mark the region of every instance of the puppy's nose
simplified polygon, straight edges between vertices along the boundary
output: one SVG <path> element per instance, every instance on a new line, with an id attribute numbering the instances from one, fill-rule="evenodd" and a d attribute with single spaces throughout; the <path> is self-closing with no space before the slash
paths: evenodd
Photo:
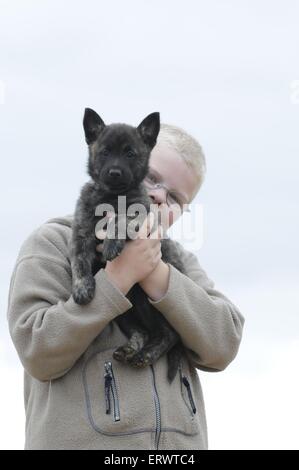
<path id="1" fill-rule="evenodd" d="M 122 171 L 119 169 L 110 169 L 109 172 L 109 176 L 112 178 L 120 178 L 122 175 Z"/>

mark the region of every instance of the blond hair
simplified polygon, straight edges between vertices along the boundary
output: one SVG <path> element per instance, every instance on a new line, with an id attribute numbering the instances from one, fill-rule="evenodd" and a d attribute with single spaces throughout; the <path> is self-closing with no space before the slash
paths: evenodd
<path id="1" fill-rule="evenodd" d="M 192 196 L 192 200 L 203 183 L 206 171 L 206 160 L 201 146 L 197 140 L 180 127 L 168 124 L 161 123 L 157 140 L 157 144 L 165 144 L 176 151 L 186 163 L 189 168 L 195 173 L 197 181 L 196 188 Z"/>

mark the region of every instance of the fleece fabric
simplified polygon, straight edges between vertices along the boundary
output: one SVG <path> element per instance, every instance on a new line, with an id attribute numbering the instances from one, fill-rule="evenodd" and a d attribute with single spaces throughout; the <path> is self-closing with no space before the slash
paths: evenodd
<path id="1" fill-rule="evenodd" d="M 128 299 L 109 279 L 103 268 L 95 274 L 96 292 L 92 301 L 83 307 L 75 303 L 71 294 L 72 283 L 69 250 L 73 216 L 69 215 L 49 220 L 36 229 L 21 246 L 11 278 L 7 315 L 11 337 L 24 368 L 24 399 L 26 415 L 25 449 L 36 450 L 56 449 L 157 450 L 195 450 L 208 448 L 207 428 L 203 396 L 199 376 L 200 371 L 223 371 L 236 356 L 241 340 L 244 318 L 236 306 L 225 296 L 217 290 L 200 265 L 196 256 L 176 242 L 176 246 L 188 273 L 184 275 L 171 265 L 168 289 L 161 299 L 152 302 L 181 336 L 187 352 L 180 371 L 170 386 L 167 380 L 167 362 L 165 354 L 154 365 L 144 369 L 137 369 L 113 360 L 113 351 L 127 340 L 115 321 L 118 316 L 130 309 L 132 305 Z"/>

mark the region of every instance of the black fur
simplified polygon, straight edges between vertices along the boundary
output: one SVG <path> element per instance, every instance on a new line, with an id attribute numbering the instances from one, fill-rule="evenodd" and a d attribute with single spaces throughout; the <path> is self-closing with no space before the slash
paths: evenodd
<path id="1" fill-rule="evenodd" d="M 79 304 L 86 304 L 93 299 L 95 287 L 94 274 L 110 260 L 114 259 L 124 247 L 125 239 L 110 239 L 109 234 L 109 224 L 101 255 L 96 252 L 96 245 L 101 242 L 95 237 L 95 228 L 98 221 L 104 217 L 96 215 L 96 207 L 102 203 L 109 203 L 114 207 L 118 224 L 125 218 L 126 225 L 130 220 L 126 212 L 122 215 L 118 211 L 118 196 L 122 195 L 126 196 L 125 212 L 132 203 L 144 204 L 148 214 L 152 202 L 142 182 L 147 173 L 150 154 L 155 145 L 160 128 L 159 113 L 153 113 L 147 116 L 137 128 L 124 124 L 116 124 L 106 125 L 96 112 L 87 108 L 84 115 L 83 124 L 89 151 L 88 170 L 91 180 L 83 186 L 75 210 L 71 246 L 71 260 L 73 284 L 72 288 L 74 301 Z M 154 363 L 162 354 L 167 353 L 169 383 L 173 380 L 177 372 L 184 349 L 179 336 L 160 312 L 149 303 L 146 295 L 138 283 L 126 294 L 134 307 L 115 319 L 121 329 L 128 338 L 128 343 L 118 348 L 114 353 L 114 358 L 136 367 L 144 367 Z M 166 238 L 161 240 L 162 259 L 184 272 L 184 268 L 172 241 Z"/>

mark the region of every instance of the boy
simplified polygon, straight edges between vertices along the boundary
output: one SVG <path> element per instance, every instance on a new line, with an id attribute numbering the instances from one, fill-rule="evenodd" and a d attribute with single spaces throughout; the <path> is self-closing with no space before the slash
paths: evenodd
<path id="1" fill-rule="evenodd" d="M 204 405 L 199 378 L 196 369 L 207 371 L 222 371 L 233 359 L 237 353 L 241 339 L 244 320 L 238 309 L 216 289 L 200 266 L 196 257 L 177 243 L 177 247 L 187 270 L 187 276 L 161 260 L 160 237 L 148 238 L 148 224 L 143 224 L 138 239 L 128 242 L 120 255 L 95 274 L 96 286 L 95 296 L 89 304 L 82 306 L 75 303 L 71 295 L 71 273 L 68 246 L 71 234 L 72 215 L 50 220 L 33 232 L 21 247 L 11 281 L 8 309 L 8 317 L 10 332 L 24 369 L 24 392 L 26 415 L 26 449 L 94 449 L 117 450 L 123 449 L 170 450 L 207 449 L 207 430 Z M 135 282 L 139 282 L 149 299 L 179 334 L 186 348 L 186 354 L 179 373 L 171 385 L 167 382 L 167 362 L 164 354 L 152 367 L 137 369 L 113 360 L 113 350 L 127 341 L 114 319 L 132 306 L 126 295 Z M 156 145 L 151 154 L 149 176 L 146 181 L 148 193 L 167 215 L 171 226 L 173 216 L 170 203 L 175 199 L 182 208 L 193 200 L 203 181 L 205 170 L 205 160 L 200 145 L 183 130 L 174 126 L 162 125 Z"/>

